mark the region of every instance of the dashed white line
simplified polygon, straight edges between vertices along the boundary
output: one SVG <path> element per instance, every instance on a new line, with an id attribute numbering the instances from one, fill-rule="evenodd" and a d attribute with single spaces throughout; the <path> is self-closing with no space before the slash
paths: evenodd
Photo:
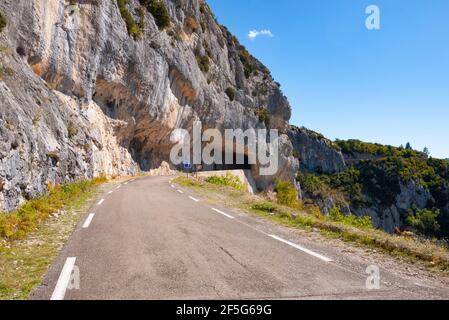
<path id="1" fill-rule="evenodd" d="M 171 185 L 171 188 L 175 189 L 176 187 L 173 185 Z"/>
<path id="2" fill-rule="evenodd" d="M 116 190 L 122 187 L 120 186 L 122 185 L 120 185 L 116 187 Z"/>
<path id="3" fill-rule="evenodd" d="M 183 194 L 185 193 L 181 190 L 177 190 L 178 193 Z"/>
<path id="4" fill-rule="evenodd" d="M 62 300 L 64 299 L 68 284 L 69 284 L 71 277 L 72 272 L 75 265 L 76 259 L 75 257 L 71 257 L 66 259 L 66 261 L 60 275 L 53 293 L 51 297 L 51 300 Z"/>
<path id="5" fill-rule="evenodd" d="M 189 196 L 190 199 L 196 202 L 197 202 L 201 201 L 191 196 Z"/>
<path id="6" fill-rule="evenodd" d="M 268 235 L 272 238 L 291 246 L 299 250 L 317 258 L 322 260 L 326 262 L 332 262 L 333 260 L 324 256 L 314 252 L 301 246 L 291 242 L 283 239 L 277 236 L 273 235 Z"/>
<path id="7" fill-rule="evenodd" d="M 124 185 L 127 185 L 128 183 L 129 182 L 125 182 Z"/>
<path id="8" fill-rule="evenodd" d="M 234 219 L 234 217 L 219 210 L 215 208 L 212 208 L 212 210 L 220 214 L 225 216 L 230 219 Z"/>
<path id="9" fill-rule="evenodd" d="M 108 194 L 112 194 L 113 192 L 114 191 L 109 191 Z"/>
<path id="10" fill-rule="evenodd" d="M 101 199 L 98 203 L 98 205 L 101 205 L 104 201 L 104 199 Z"/>
<path id="11" fill-rule="evenodd" d="M 82 227 L 83 229 L 84 227 L 84 229 L 89 227 L 95 215 L 96 214 L 93 213 L 89 214 L 89 215 L 86 220 Z"/>

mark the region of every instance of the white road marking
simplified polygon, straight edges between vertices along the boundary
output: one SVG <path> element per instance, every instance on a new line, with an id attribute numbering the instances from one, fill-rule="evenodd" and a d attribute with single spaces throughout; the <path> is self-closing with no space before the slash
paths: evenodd
<path id="1" fill-rule="evenodd" d="M 108 194 L 112 194 L 113 192 L 114 191 L 109 191 Z"/>
<path id="2" fill-rule="evenodd" d="M 124 185 L 127 185 L 128 183 L 129 182 L 125 182 Z"/>
<path id="3" fill-rule="evenodd" d="M 191 196 L 189 196 L 190 199 L 196 202 L 197 202 L 201 201 Z"/>
<path id="4" fill-rule="evenodd" d="M 333 262 L 333 260 L 324 256 L 307 249 L 289 241 L 283 239 L 277 236 L 273 235 L 268 235 L 272 238 L 289 245 L 312 256 L 313 256 L 326 262 Z"/>
<path id="5" fill-rule="evenodd" d="M 170 186 L 174 189 L 177 188 L 173 185 Z"/>
<path id="6" fill-rule="evenodd" d="M 121 188 L 121 185 L 120 185 L 115 188 L 117 189 Z"/>
<path id="7" fill-rule="evenodd" d="M 235 219 L 234 217 L 219 210 L 215 208 L 212 208 L 212 210 L 229 218 L 230 219 Z"/>
<path id="8" fill-rule="evenodd" d="M 72 272 L 75 265 L 76 259 L 75 257 L 69 257 L 71 258 L 67 258 L 53 293 L 51 297 L 51 300 L 63 300 L 65 296 L 66 291 L 70 281 Z"/>
<path id="9" fill-rule="evenodd" d="M 177 192 L 181 193 L 179 194 L 183 194 L 185 193 L 181 190 L 177 190 Z"/>
<path id="10" fill-rule="evenodd" d="M 93 213 L 89 214 L 89 215 L 86 220 L 82 227 L 83 228 L 88 228 L 90 225 L 95 215 L 96 214 Z"/>
<path id="11" fill-rule="evenodd" d="M 98 205 L 101 205 L 104 201 L 104 199 L 101 199 L 98 203 Z"/>

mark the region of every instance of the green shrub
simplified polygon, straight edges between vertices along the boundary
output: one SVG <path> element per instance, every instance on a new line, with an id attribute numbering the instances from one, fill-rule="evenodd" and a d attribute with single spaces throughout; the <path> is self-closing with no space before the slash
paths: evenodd
<path id="1" fill-rule="evenodd" d="M 4 15 L 0 12 L 0 32 L 4 31 L 3 30 L 7 25 L 7 21 Z"/>
<path id="2" fill-rule="evenodd" d="M 335 222 L 339 222 L 343 224 L 352 226 L 358 228 L 365 229 L 372 228 L 373 226 L 371 217 L 367 216 L 361 217 L 357 217 L 353 215 L 344 215 L 339 208 L 335 207 L 333 208 L 332 208 L 329 214 L 329 218 Z"/>
<path id="3" fill-rule="evenodd" d="M 264 202 L 260 203 L 257 203 L 251 206 L 252 209 L 255 210 L 269 213 L 273 213 L 277 210 L 275 205 L 269 202 Z"/>
<path id="4" fill-rule="evenodd" d="M 125 22 L 128 32 L 128 34 L 134 38 L 136 40 L 140 38 L 142 33 L 141 26 L 143 26 L 144 21 L 144 17 L 142 17 L 142 11 L 139 12 L 141 16 L 141 19 L 139 24 L 135 22 L 135 21 L 132 15 L 129 11 L 127 7 L 128 3 L 128 0 L 117 0 L 117 2 L 121 15 Z"/>
<path id="5" fill-rule="evenodd" d="M 43 113 L 43 109 L 41 108 L 39 108 L 36 112 L 34 118 L 33 116 L 32 122 L 33 126 L 35 126 L 41 121 Z"/>
<path id="6" fill-rule="evenodd" d="M 288 181 L 284 181 L 277 179 L 275 185 L 275 191 L 277 194 L 277 201 L 279 204 L 288 206 L 293 208 L 297 208 L 301 207 L 301 203 L 298 199 L 298 193 L 295 187 L 292 183 Z"/>
<path id="7" fill-rule="evenodd" d="M 440 226 L 437 220 L 440 215 L 440 210 L 436 210 L 434 211 L 426 209 L 422 209 L 422 210 L 414 208 L 412 209 L 407 217 L 406 221 L 408 225 L 424 235 L 433 235 L 440 230 Z"/>
<path id="8" fill-rule="evenodd" d="M 201 56 L 197 55 L 196 57 L 197 61 L 199 67 L 202 72 L 206 73 L 209 71 L 210 65 L 210 61 L 208 57 L 206 56 Z"/>
<path id="9" fill-rule="evenodd" d="M 77 135 L 78 133 L 78 129 L 75 124 L 71 121 L 70 121 L 67 127 L 68 138 L 69 137 L 71 139 Z"/>
<path id="10" fill-rule="evenodd" d="M 241 62 L 242 62 L 244 69 L 245 77 L 248 78 L 250 77 L 254 70 L 254 66 L 252 60 L 252 58 L 248 51 L 242 46 L 241 45 L 239 52 L 239 57 Z M 236 44 L 237 43 L 239 42 L 235 40 Z"/>
<path id="11" fill-rule="evenodd" d="M 165 5 L 162 1 L 158 0 L 139 0 L 142 5 L 152 14 L 155 20 L 156 24 L 160 30 L 163 30 L 169 27 L 171 22 L 169 13 Z"/>
<path id="12" fill-rule="evenodd" d="M 270 117 L 267 109 L 263 108 L 260 108 L 258 111 L 258 113 L 259 121 L 264 123 L 267 128 L 270 126 Z"/>
<path id="13" fill-rule="evenodd" d="M 230 101 L 234 101 L 235 99 L 235 95 L 236 93 L 234 88 L 230 87 L 228 88 L 227 88 L 225 92 L 230 100 Z"/>
<path id="14" fill-rule="evenodd" d="M 206 177 L 205 181 L 212 184 L 231 187 L 235 189 L 236 190 L 244 190 L 244 185 L 239 178 L 227 172 L 226 176 L 216 176 Z"/>

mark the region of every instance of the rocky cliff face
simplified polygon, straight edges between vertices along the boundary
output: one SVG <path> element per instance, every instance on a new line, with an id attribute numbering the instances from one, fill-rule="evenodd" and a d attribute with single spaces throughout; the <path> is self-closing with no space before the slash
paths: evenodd
<path id="1" fill-rule="evenodd" d="M 115 0 L 2 0 L 0 8 L 9 23 L 0 35 L 0 137 L 0 210 L 12 210 L 24 200 L 42 193 L 48 183 L 59 183 L 102 174 L 116 175 L 133 173 L 140 169 L 149 170 L 168 160 L 171 147 L 170 134 L 174 128 L 191 129 L 193 121 L 200 120 L 205 128 L 275 128 L 281 131 L 280 159 L 278 177 L 291 180 L 297 164 L 287 132 L 291 110 L 289 104 L 265 67 L 250 55 L 227 30 L 216 22 L 207 4 L 201 0 L 164 0 L 170 19 L 170 25 L 161 31 L 153 17 L 137 0 L 128 1 L 125 8 L 140 28 L 138 37 L 130 37 L 124 17 Z M 276 177 L 255 177 L 259 187 L 264 187 Z"/>
<path id="2" fill-rule="evenodd" d="M 346 164 L 343 156 L 340 150 L 334 146 L 333 142 L 327 139 L 320 134 L 304 128 L 299 128 L 292 126 L 291 127 L 288 134 L 298 157 L 300 161 L 300 169 L 312 172 L 330 174 L 342 171 L 346 169 Z"/>

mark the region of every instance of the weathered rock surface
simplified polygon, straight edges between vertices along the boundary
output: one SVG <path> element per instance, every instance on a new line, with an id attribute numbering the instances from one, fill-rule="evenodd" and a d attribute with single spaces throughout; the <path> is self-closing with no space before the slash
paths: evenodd
<path id="1" fill-rule="evenodd" d="M 201 120 L 205 128 L 231 129 L 266 128 L 259 116 L 259 109 L 267 109 L 270 117 L 270 127 L 281 131 L 280 171 L 276 175 L 256 178 L 259 188 L 265 187 L 276 177 L 292 180 L 297 163 L 292 154 L 293 149 L 287 133 L 291 110 L 289 104 L 265 67 L 246 52 L 226 28 L 217 23 L 209 9 L 202 0 L 163 0 L 171 17 L 171 26 L 163 32 L 159 30 L 152 15 L 146 12 L 141 39 L 135 40 L 128 35 L 127 28 L 115 0 L 101 0 L 66 1 L 61 0 L 1 0 L 0 7 L 9 23 L 0 36 L 2 76 L 0 82 L 0 210 L 11 210 L 27 199 L 44 192 L 48 183 L 60 183 L 103 174 L 115 175 L 135 173 L 138 169 L 148 170 L 159 167 L 164 160 L 168 162 L 171 147 L 170 134 L 174 128 L 191 129 L 193 121 Z M 137 21 L 139 1 L 129 0 L 128 9 Z M 209 61 L 208 70 L 201 70 L 197 59 L 203 57 Z M 235 88 L 235 98 L 232 102 L 225 92 L 227 88 Z"/>
<path id="2" fill-rule="evenodd" d="M 332 142 L 321 135 L 308 129 L 294 127 L 292 126 L 288 133 L 290 139 L 300 161 L 300 166 L 301 170 L 306 170 L 312 172 L 331 174 L 334 173 L 344 171 L 346 168 L 345 160 L 341 152 L 334 146 Z"/>

